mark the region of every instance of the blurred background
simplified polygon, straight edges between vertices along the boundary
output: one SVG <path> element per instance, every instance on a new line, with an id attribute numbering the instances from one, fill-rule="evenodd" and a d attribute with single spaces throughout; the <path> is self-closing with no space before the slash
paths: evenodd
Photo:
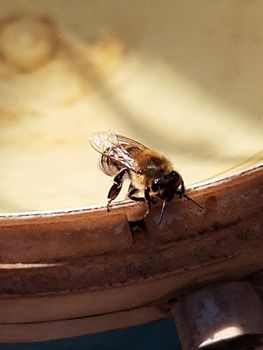
<path id="1" fill-rule="evenodd" d="M 0 211 L 5 212 L 41 210 L 104 204 L 112 179 L 101 173 L 97 166 L 99 155 L 89 146 L 88 136 L 95 131 L 108 131 L 123 134 L 163 153 L 173 161 L 176 170 L 180 172 L 188 185 L 259 163 L 263 157 L 263 97 L 263 6 L 261 1 L 196 1 L 143 1 L 99 0 L 95 1 L 77 0 L 1 0 L 0 35 Z"/>

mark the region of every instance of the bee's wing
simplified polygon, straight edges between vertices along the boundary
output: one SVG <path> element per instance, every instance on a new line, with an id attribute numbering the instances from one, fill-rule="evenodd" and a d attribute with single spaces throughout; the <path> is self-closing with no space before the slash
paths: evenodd
<path id="1" fill-rule="evenodd" d="M 104 132 L 100 132 L 96 133 L 90 134 L 89 141 L 91 145 L 95 150 L 103 155 L 111 146 L 112 148 L 112 142 L 111 140 L 114 136 L 114 134 L 112 134 Z"/>
<path id="2" fill-rule="evenodd" d="M 136 161 L 129 152 L 129 148 L 145 149 L 145 146 L 144 146 L 138 142 L 123 136 L 105 132 L 99 132 L 91 135 L 89 139 L 91 146 L 102 155 L 102 159 L 101 164 L 102 170 L 108 175 L 114 175 L 108 162 L 105 161 L 108 157 L 113 163 L 118 165 L 117 168 L 121 166 L 133 171 L 137 172 L 141 171 L 138 168 Z"/>

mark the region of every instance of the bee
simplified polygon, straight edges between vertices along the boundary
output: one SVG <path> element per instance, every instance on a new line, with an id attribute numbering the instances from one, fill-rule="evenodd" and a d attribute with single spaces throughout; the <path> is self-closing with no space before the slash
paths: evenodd
<path id="1" fill-rule="evenodd" d="M 107 175 L 113 177 L 113 184 L 108 193 L 108 199 L 107 210 L 109 211 L 111 202 L 119 195 L 125 178 L 129 179 L 130 183 L 128 191 L 128 196 L 131 200 L 138 201 L 144 201 L 148 204 L 148 209 L 145 216 L 149 213 L 152 204 L 155 203 L 155 199 L 158 198 L 162 201 L 162 208 L 159 220 L 159 225 L 163 217 L 164 209 L 167 203 L 171 201 L 176 194 L 181 198 L 186 197 L 202 208 L 199 204 L 189 197 L 186 193 L 184 182 L 181 175 L 173 169 L 171 162 L 164 156 L 160 153 L 151 149 L 136 141 L 125 136 L 104 132 L 99 132 L 91 135 L 89 140 L 92 147 L 101 154 L 100 162 L 99 164 L 102 171 Z"/>

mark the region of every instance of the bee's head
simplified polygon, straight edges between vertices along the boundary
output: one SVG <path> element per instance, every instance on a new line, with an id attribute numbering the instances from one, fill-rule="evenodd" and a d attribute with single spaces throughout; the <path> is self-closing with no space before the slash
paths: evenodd
<path id="1" fill-rule="evenodd" d="M 157 197 L 158 197 L 165 202 L 170 202 L 173 198 L 176 192 L 181 185 L 182 187 L 183 181 L 181 176 L 178 172 L 174 171 L 171 171 L 171 172 L 163 176 L 153 180 L 151 187 L 152 192 L 154 192 Z"/>

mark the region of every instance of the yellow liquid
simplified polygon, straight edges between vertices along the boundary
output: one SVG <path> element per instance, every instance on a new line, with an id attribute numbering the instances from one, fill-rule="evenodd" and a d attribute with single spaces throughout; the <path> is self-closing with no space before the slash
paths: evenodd
<path id="1" fill-rule="evenodd" d="M 97 166 L 99 155 L 89 145 L 88 136 L 95 131 L 108 131 L 123 134 L 163 153 L 174 162 L 175 169 L 182 174 L 187 186 L 225 172 L 229 169 L 239 169 L 262 161 L 263 156 L 262 129 L 262 80 L 259 72 L 261 67 L 261 46 L 244 38 L 239 43 L 234 36 L 244 32 L 242 24 L 237 21 L 234 28 L 217 20 L 232 17 L 231 8 L 214 3 L 214 7 L 198 8 L 194 19 L 182 5 L 175 4 L 175 10 L 179 6 L 185 15 L 185 21 L 181 21 L 177 11 L 174 18 L 168 13 L 162 13 L 157 4 L 149 15 L 144 5 L 135 1 L 136 5 L 131 5 L 136 13 L 145 13 L 147 22 L 133 23 L 133 11 L 127 25 L 135 26 L 133 32 L 129 26 L 125 32 L 119 30 L 119 34 L 104 34 L 91 43 L 87 38 L 87 33 L 96 30 L 81 25 L 70 33 L 59 26 L 54 18 L 44 22 L 36 15 L 15 18 L 2 39 L 0 30 L 0 47 L 7 59 L 0 62 L 0 212 L 43 210 L 86 206 L 105 203 L 112 179 L 103 174 Z M 242 14 L 249 10 L 253 19 L 254 11 L 248 4 L 242 3 L 237 16 L 242 19 Z M 161 20 L 154 23 L 149 32 L 146 25 L 160 16 Z M 108 33 L 119 27 L 108 22 Z M 63 18 L 54 9 L 55 18 L 60 22 Z M 257 32 L 249 22 L 249 29 L 256 37 Z M 117 2 L 113 1 L 112 11 L 118 7 Z M 200 24 L 205 17 L 207 21 L 202 28 Z M 7 12 L 9 2 L 4 2 L 4 7 Z M 263 34 L 263 23 L 259 28 Z M 48 34 L 51 27 L 52 39 Z M 248 49 L 251 55 L 244 54 Z M 206 17 L 208 12 L 211 23 Z M 91 2 L 90 7 L 97 6 Z M 76 32 L 81 35 L 77 39 Z M 118 15 L 115 20 L 118 24 Z"/>

